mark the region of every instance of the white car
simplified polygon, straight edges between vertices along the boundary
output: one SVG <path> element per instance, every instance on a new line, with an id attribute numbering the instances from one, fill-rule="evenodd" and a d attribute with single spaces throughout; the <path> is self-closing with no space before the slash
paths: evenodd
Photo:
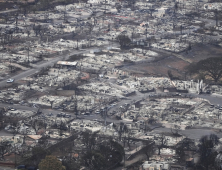
<path id="1" fill-rule="evenodd" d="M 96 109 L 95 114 L 100 114 L 100 112 L 101 111 L 97 110 Z"/>
<path id="2" fill-rule="evenodd" d="M 9 79 L 8 78 L 7 83 L 11 83 L 14 82 L 14 79 Z"/>

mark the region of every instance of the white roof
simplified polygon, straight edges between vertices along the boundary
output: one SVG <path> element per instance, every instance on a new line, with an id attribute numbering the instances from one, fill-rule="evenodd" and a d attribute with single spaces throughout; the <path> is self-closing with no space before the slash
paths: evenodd
<path id="1" fill-rule="evenodd" d="M 78 62 L 72 62 L 62 61 L 58 61 L 57 64 L 64 65 L 68 65 L 73 66 L 77 65 Z"/>

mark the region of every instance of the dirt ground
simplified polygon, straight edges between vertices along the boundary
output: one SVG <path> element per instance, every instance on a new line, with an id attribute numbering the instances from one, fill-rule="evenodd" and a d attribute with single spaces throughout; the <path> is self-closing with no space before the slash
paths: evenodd
<path id="1" fill-rule="evenodd" d="M 221 46 L 212 45 L 208 44 L 209 45 L 198 44 L 200 45 L 193 46 L 191 50 L 190 50 L 187 55 L 186 52 L 181 53 L 181 55 L 187 58 L 188 58 L 194 62 L 199 62 L 197 61 L 203 60 L 210 57 L 222 57 L 222 50 Z"/>
<path id="2" fill-rule="evenodd" d="M 152 76 L 161 76 L 168 77 L 168 70 L 171 70 L 171 72 L 175 77 L 179 77 L 183 78 L 184 76 L 184 72 L 183 74 L 184 67 L 188 65 L 189 63 L 185 61 L 174 56 L 168 55 L 166 55 L 166 56 L 157 61 L 149 62 L 145 62 L 138 64 L 123 67 L 123 69 L 132 72 L 142 72 L 145 74 L 143 75 Z"/>
<path id="3" fill-rule="evenodd" d="M 137 64 L 126 66 L 125 65 L 122 69 L 133 73 L 137 73 L 140 72 L 144 74 L 142 75 L 153 76 L 164 76 L 168 77 L 168 70 L 170 70 L 174 77 L 179 77 L 180 79 L 184 79 L 185 75 L 185 67 L 189 65 L 190 63 L 174 56 L 169 54 L 158 54 L 162 56 L 158 59 L 158 61 L 149 62 L 145 62 Z M 196 45 L 192 47 L 192 48 L 188 53 L 184 52 L 180 53 L 180 55 L 192 62 L 197 62 L 204 59 L 211 57 L 221 57 L 222 52 L 222 48 L 220 46 L 212 45 Z"/>

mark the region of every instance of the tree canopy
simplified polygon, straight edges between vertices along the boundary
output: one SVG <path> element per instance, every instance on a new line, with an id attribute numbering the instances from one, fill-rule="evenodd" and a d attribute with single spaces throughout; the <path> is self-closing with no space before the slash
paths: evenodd
<path id="1" fill-rule="evenodd" d="M 95 133 L 83 132 L 82 137 L 83 135 L 82 141 L 84 145 L 85 143 L 85 147 L 86 146 L 88 150 L 92 150 L 94 147 L 96 143 L 96 137 L 97 133 Z"/>
<path id="2" fill-rule="evenodd" d="M 202 60 L 196 63 L 193 63 L 187 67 L 188 72 L 192 73 L 190 74 L 197 73 L 202 73 L 206 76 L 208 76 L 212 78 L 215 82 L 219 82 L 218 81 L 222 76 L 222 57 L 211 57 L 213 58 L 208 58 L 204 60 Z"/>
<path id="3" fill-rule="evenodd" d="M 199 148 L 199 152 L 200 156 L 199 163 L 201 165 L 206 169 L 208 170 L 210 166 L 211 167 L 214 166 L 215 162 L 215 159 L 217 155 L 217 153 L 214 148 L 218 145 L 219 141 L 219 138 L 214 134 L 212 134 L 208 136 L 203 136 L 200 140 Z"/>
<path id="4" fill-rule="evenodd" d="M 196 151 L 197 149 L 195 145 L 195 142 L 193 140 L 188 138 L 184 138 L 184 139 L 177 143 L 175 147 L 176 154 L 178 157 L 178 161 L 180 162 L 184 162 L 186 157 L 186 151 Z"/>
<path id="5" fill-rule="evenodd" d="M 42 160 L 39 164 L 39 170 L 66 170 L 66 169 L 58 159 L 54 156 L 49 155 L 51 156 L 46 156 L 46 158 Z"/>
<path id="6" fill-rule="evenodd" d="M 125 47 L 131 43 L 131 41 L 129 37 L 125 35 L 119 35 L 117 38 L 118 42 L 119 41 L 121 48 Z"/>
<path id="7" fill-rule="evenodd" d="M 142 150 L 142 152 L 146 155 L 147 159 L 148 162 L 150 158 L 155 152 L 155 148 L 156 150 L 155 146 L 155 142 L 150 140 L 148 140 L 144 142 L 144 146 Z"/>
<path id="8" fill-rule="evenodd" d="M 103 170 L 111 167 L 121 162 L 124 156 L 124 148 L 117 142 L 110 139 L 110 140 L 105 141 L 98 143 L 97 144 L 94 148 L 94 149 L 89 150 L 83 155 L 82 160 L 84 162 L 85 166 L 92 170 Z"/>

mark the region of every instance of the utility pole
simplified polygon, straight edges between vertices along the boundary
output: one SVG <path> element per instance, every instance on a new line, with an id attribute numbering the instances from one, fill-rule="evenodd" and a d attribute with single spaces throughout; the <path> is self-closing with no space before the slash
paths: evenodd
<path id="1" fill-rule="evenodd" d="M 29 46 L 28 48 L 28 64 L 29 62 Z"/>
<path id="2" fill-rule="evenodd" d="M 78 49 L 78 38 L 77 40 L 77 51 Z"/>
<path id="3" fill-rule="evenodd" d="M 91 46 L 92 33 L 90 33 L 90 48 Z"/>
<path id="4" fill-rule="evenodd" d="M 104 25 L 104 17 L 102 17 L 102 29 Z"/>
<path id="5" fill-rule="evenodd" d="M 9 66 L 11 70 L 12 73 L 12 64 L 11 66 L 12 59 L 10 59 L 10 66 Z"/>
<path id="6" fill-rule="evenodd" d="M 218 26 L 218 12 L 216 8 L 215 13 L 216 26 Z"/>
<path id="7" fill-rule="evenodd" d="M 16 148 L 15 150 L 15 169 L 17 165 L 16 152 Z"/>
<path id="8" fill-rule="evenodd" d="M 182 27 L 183 29 L 182 25 L 180 26 L 181 34 L 182 36 Z"/>
<path id="9" fill-rule="evenodd" d="M 105 13 L 106 15 L 106 10 L 107 10 L 106 6 L 107 0 L 105 0 Z"/>
<path id="10" fill-rule="evenodd" d="M 64 11 L 64 22 L 66 22 L 66 11 Z"/>
<path id="11" fill-rule="evenodd" d="M 78 111 L 77 107 L 78 107 L 77 103 L 78 105 L 78 101 L 76 97 L 76 89 L 75 92 L 75 100 L 74 98 L 75 105 L 74 110 L 76 117 L 77 120 Z"/>
<path id="12" fill-rule="evenodd" d="M 28 53 L 28 65 L 30 61 L 29 60 L 29 55 L 30 47 L 30 43 L 28 43 L 27 51 Z"/>
<path id="13" fill-rule="evenodd" d="M 15 138 L 17 131 L 14 131 L 13 134 L 14 143 L 14 147 L 15 161 L 15 168 L 17 168 L 17 164 L 16 153 L 16 149 L 15 142 Z"/>
<path id="14" fill-rule="evenodd" d="M 18 14 L 17 12 L 15 17 L 16 21 L 16 33 L 18 33 L 18 28 L 17 30 L 18 22 Z"/>
<path id="15" fill-rule="evenodd" d="M 132 37 L 132 42 L 133 42 L 134 30 L 136 28 L 133 28 Z"/>
<path id="16" fill-rule="evenodd" d="M 106 127 L 106 123 L 107 111 L 107 107 L 105 110 L 105 114 L 104 123 Z"/>

